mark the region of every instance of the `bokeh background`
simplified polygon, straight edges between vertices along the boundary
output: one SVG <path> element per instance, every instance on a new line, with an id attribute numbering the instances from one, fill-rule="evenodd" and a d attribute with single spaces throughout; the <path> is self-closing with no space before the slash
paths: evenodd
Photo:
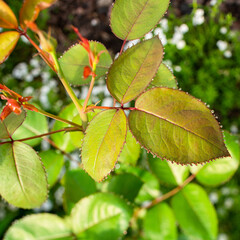
<path id="1" fill-rule="evenodd" d="M 190 0 L 173 0 L 167 13 L 156 28 L 144 36 L 147 40 L 155 35 L 159 36 L 165 48 L 164 61 L 173 72 L 178 82 L 179 88 L 202 100 L 214 110 L 224 129 L 235 134 L 239 134 L 240 124 L 240 0 L 202 0 L 198 1 Z M 121 48 L 122 42 L 113 35 L 109 26 L 109 18 L 113 0 L 58 0 L 50 9 L 42 11 L 37 21 L 40 28 L 51 32 L 53 37 L 57 38 L 59 56 L 73 44 L 77 42 L 75 33 L 71 30 L 71 25 L 76 26 L 84 37 L 102 42 L 109 50 L 113 58 Z M 54 114 L 58 114 L 62 107 L 71 102 L 66 96 L 65 91 L 52 72 L 42 61 L 33 48 L 22 38 L 15 50 L 4 64 L 0 65 L 0 82 L 6 85 L 13 90 L 25 96 L 34 96 L 34 103 L 38 104 L 41 108 Z M 219 235 L 218 240 L 240 240 L 240 171 L 238 170 L 234 177 L 222 187 L 207 189 L 210 199 L 217 209 L 219 221 Z M 0 239 L 13 220 L 32 212 L 13 207 L 0 200 Z M 49 199 L 41 208 L 34 209 L 33 212 L 52 212 L 63 213 L 61 198 L 63 191 L 59 183 L 53 189 Z M 112 100 L 105 86 L 104 81 L 100 82 L 93 92 L 93 102 L 101 101 L 101 105 L 112 105 Z M 22 0 L 5 0 L 17 15 L 22 3 Z M 75 91 L 79 98 L 85 98 L 88 87 L 75 87 Z M 45 142 L 36 147 L 40 150 L 50 147 Z M 125 48 L 136 44 L 139 40 L 134 40 L 126 44 Z M 74 164 L 70 167 L 74 168 Z"/>

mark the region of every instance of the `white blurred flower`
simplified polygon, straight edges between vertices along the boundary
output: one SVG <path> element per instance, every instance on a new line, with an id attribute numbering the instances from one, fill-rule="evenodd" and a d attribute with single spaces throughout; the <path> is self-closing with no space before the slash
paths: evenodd
<path id="1" fill-rule="evenodd" d="M 175 66 L 174 69 L 176 72 L 181 72 L 182 69 L 181 66 Z"/>
<path id="2" fill-rule="evenodd" d="M 184 34 L 188 32 L 189 31 L 189 27 L 185 24 L 183 24 L 179 27 L 179 31 Z"/>
<path id="3" fill-rule="evenodd" d="M 210 3 L 211 7 L 212 6 L 216 5 L 217 1 L 218 0 L 211 0 Z"/>
<path id="4" fill-rule="evenodd" d="M 230 50 L 226 50 L 228 51 L 225 51 L 223 55 L 227 58 L 231 58 L 232 56 L 232 52 Z"/>
<path id="5" fill-rule="evenodd" d="M 226 41 L 218 40 L 216 44 L 220 51 L 225 51 L 227 49 L 228 43 Z"/>
<path id="6" fill-rule="evenodd" d="M 26 63 L 22 62 L 15 66 L 15 68 L 14 68 L 12 73 L 13 77 L 18 78 L 16 79 L 20 79 L 22 78 L 28 74 L 28 67 Z"/>
<path id="7" fill-rule="evenodd" d="M 145 40 L 151 39 L 153 36 L 152 32 L 150 32 L 145 35 Z"/>
<path id="8" fill-rule="evenodd" d="M 164 18 L 160 21 L 160 25 L 163 31 L 167 32 L 169 28 L 168 27 L 168 20 L 165 18 Z"/>
<path id="9" fill-rule="evenodd" d="M 233 204 L 234 204 L 234 200 L 231 198 L 227 198 L 224 203 L 225 208 L 229 209 L 232 208 Z"/>
<path id="10" fill-rule="evenodd" d="M 186 42 L 183 40 L 179 40 L 181 41 L 178 41 L 176 45 L 177 49 L 181 50 L 182 49 L 186 46 Z"/>
<path id="11" fill-rule="evenodd" d="M 161 28 L 157 28 L 154 30 L 154 34 L 159 37 L 161 41 L 164 46 L 167 44 L 167 40 L 166 36 Z"/>
<path id="12" fill-rule="evenodd" d="M 226 34 L 227 32 L 227 28 L 225 27 L 221 27 L 220 30 L 221 35 L 222 34 Z"/>
<path id="13" fill-rule="evenodd" d="M 210 201 L 214 204 L 218 202 L 219 198 L 218 194 L 215 192 L 211 192 L 209 195 L 209 197 Z"/>
<path id="14" fill-rule="evenodd" d="M 195 12 L 195 13 L 192 20 L 194 26 L 203 24 L 205 19 L 204 16 L 204 10 L 202 9 L 197 9 Z"/>
<path id="15" fill-rule="evenodd" d="M 138 39 L 135 40 L 129 41 L 125 44 L 124 49 L 125 50 L 135 45 L 141 41 Z M 117 55 L 116 58 L 118 57 Z"/>

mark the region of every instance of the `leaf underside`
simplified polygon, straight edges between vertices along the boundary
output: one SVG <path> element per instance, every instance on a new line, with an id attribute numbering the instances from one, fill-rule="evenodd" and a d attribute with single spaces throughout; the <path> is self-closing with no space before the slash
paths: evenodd
<path id="1" fill-rule="evenodd" d="M 126 1 L 124 0 L 116 0 L 112 10 L 110 24 L 112 31 L 118 38 L 122 39 L 131 40 L 135 39 L 140 38 L 145 34 L 149 32 L 160 20 L 162 16 L 163 16 L 167 9 L 169 4 L 169 0 L 137 0 L 139 1 L 131 0 Z"/>
<path id="2" fill-rule="evenodd" d="M 224 143 L 222 133 L 218 123 L 208 108 L 203 103 L 184 92 L 177 90 L 165 88 L 154 88 L 144 93 L 137 99 L 135 104 L 136 110 L 132 111 L 129 116 L 129 127 L 135 137 L 148 151 L 157 156 L 177 163 L 186 164 L 204 162 L 218 158 L 230 156 Z"/>
<path id="3" fill-rule="evenodd" d="M 123 110 L 107 110 L 97 114 L 95 118 L 91 121 L 86 131 L 86 134 L 83 141 L 82 150 L 82 160 L 83 166 L 87 173 L 96 181 L 100 181 L 109 174 L 112 169 L 113 169 L 122 149 L 124 144 L 127 132 L 127 123 L 126 116 Z"/>
<path id="4" fill-rule="evenodd" d="M 17 207 L 26 208 L 32 208 L 40 206 L 46 199 L 47 195 L 47 184 L 46 175 L 42 164 L 39 157 L 33 149 L 29 146 L 21 142 L 14 141 L 14 143 L 10 143 L 4 144 L 0 146 L 0 177 L 1 175 L 0 193 L 5 200 Z"/>

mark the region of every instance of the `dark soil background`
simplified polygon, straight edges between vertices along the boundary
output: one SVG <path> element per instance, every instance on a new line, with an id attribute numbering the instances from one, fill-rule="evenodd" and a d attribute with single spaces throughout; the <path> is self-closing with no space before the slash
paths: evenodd
<path id="1" fill-rule="evenodd" d="M 69 42 L 69 34 L 72 34 L 71 24 L 72 25 L 76 26 L 84 37 L 93 40 L 97 40 L 103 43 L 112 53 L 117 53 L 120 49 L 123 42 L 113 35 L 109 26 L 109 19 L 112 5 L 114 1 L 112 0 L 59 0 L 50 8 L 50 18 L 47 25 L 51 26 L 54 37 L 58 39 L 58 51 L 62 52 L 74 42 Z M 219 10 L 226 13 L 230 11 L 236 20 L 232 28 L 240 29 L 240 0 L 225 0 L 222 4 Z M 192 0 L 173 0 L 169 11 L 173 11 L 177 18 L 186 14 L 190 14 L 192 10 Z M 209 6 L 210 4 L 210 0 L 198 0 L 198 3 L 202 5 Z"/>

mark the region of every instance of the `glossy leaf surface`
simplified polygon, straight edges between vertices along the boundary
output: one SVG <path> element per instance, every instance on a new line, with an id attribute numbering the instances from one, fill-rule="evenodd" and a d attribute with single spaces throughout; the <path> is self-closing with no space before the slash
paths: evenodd
<path id="1" fill-rule="evenodd" d="M 111 192 L 115 193 L 123 197 L 123 198 L 133 202 L 136 197 L 137 196 L 139 191 L 143 184 L 143 183 L 140 178 L 135 175 L 129 173 L 125 173 L 113 177 L 110 181 L 108 185 L 108 191 Z"/>
<path id="2" fill-rule="evenodd" d="M 217 186 L 222 184 L 231 178 L 233 175 L 237 170 L 239 166 L 240 158 L 240 146 L 238 142 L 236 137 L 229 134 L 229 133 L 225 132 L 224 135 L 226 145 L 231 155 L 231 157 L 222 158 L 218 159 L 215 161 L 208 163 L 203 166 L 192 166 L 191 169 L 192 172 L 197 173 L 196 179 L 202 184 L 206 186 Z"/>
<path id="3" fill-rule="evenodd" d="M 25 138 L 26 138 L 41 134 L 49 132 L 48 131 L 48 127 L 47 118 L 43 115 L 33 111 L 28 111 L 27 114 L 26 119 L 21 126 L 17 129 L 13 135 L 13 138 L 17 140 L 17 139 Z M 24 142 L 32 146 L 35 146 L 41 143 L 42 139 L 40 138 L 35 138 L 37 139 L 28 140 Z"/>
<path id="4" fill-rule="evenodd" d="M 175 217 L 171 208 L 165 203 L 160 203 L 155 206 L 149 210 L 148 210 L 143 223 L 143 228 L 145 239 L 158 240 L 162 239 L 173 240 L 177 240 L 177 229 L 175 221 Z"/>
<path id="5" fill-rule="evenodd" d="M 182 229 L 186 236 L 193 240 L 215 240 L 217 236 L 218 227 L 217 218 L 216 212 L 209 199 L 206 192 L 199 186 L 195 184 L 188 184 L 187 186 L 172 198 L 172 206 L 177 220 L 179 224 L 181 229 Z"/>
<path id="6" fill-rule="evenodd" d="M 178 165 L 175 163 L 171 163 L 164 160 L 162 160 L 158 158 L 153 158 L 153 156 L 149 154 L 148 159 L 149 166 L 151 170 L 159 180 L 161 184 L 162 183 L 168 185 L 181 185 L 188 176 L 189 171 L 187 166 Z"/>
<path id="7" fill-rule="evenodd" d="M 165 87 L 172 88 L 176 89 L 177 87 L 177 82 L 174 75 L 173 74 L 169 68 L 163 63 L 162 62 L 154 78 L 149 85 L 148 88 L 159 87 Z"/>
<path id="8" fill-rule="evenodd" d="M 2 0 L 0 0 L 0 27 L 3 28 L 14 29 L 18 27 L 18 23 L 16 18 L 14 14 L 8 5 Z"/>
<path id="9" fill-rule="evenodd" d="M 11 53 L 15 47 L 19 39 L 20 35 L 18 32 L 14 31 L 9 31 L 1 33 L 0 34 L 0 64 L 4 62 Z"/>
<path id="10" fill-rule="evenodd" d="M 116 59 L 109 70 L 107 78 L 107 86 L 110 92 L 114 98 L 118 101 L 123 104 L 128 102 L 132 100 L 137 97 L 140 93 L 144 91 L 151 81 L 160 65 L 162 60 L 163 52 L 163 47 L 158 37 L 155 37 L 151 39 L 140 43 L 128 49 L 121 55 Z"/>
<path id="11" fill-rule="evenodd" d="M 82 45 L 78 44 L 72 47 L 63 54 L 59 61 L 60 65 L 67 80 L 70 84 L 77 85 L 82 85 L 90 83 L 91 79 L 91 75 L 86 79 L 83 78 L 83 74 L 84 68 L 85 66 L 89 66 L 89 58 L 88 53 L 84 48 Z M 111 65 L 112 61 L 111 57 L 104 45 L 98 42 L 93 41 L 89 41 L 91 50 L 96 53 L 96 55 L 100 53 L 101 51 L 105 51 L 100 55 L 99 61 L 97 65 L 96 72 L 96 79 L 97 79 L 104 76 L 108 70 L 109 66 Z"/>
<path id="12" fill-rule="evenodd" d="M 131 132 L 129 130 L 127 131 L 126 142 L 120 155 L 118 161 L 124 163 L 135 166 L 140 155 L 140 146 L 136 141 Z"/>
<path id="13" fill-rule="evenodd" d="M 95 240 L 99 239 L 110 240 L 116 240 L 120 238 L 127 229 L 132 215 L 132 210 L 126 202 L 122 199 L 109 193 L 98 193 L 85 198 L 79 201 L 75 207 L 73 208 L 71 216 L 73 232 L 77 235 L 78 239 L 90 239 Z"/>
<path id="14" fill-rule="evenodd" d="M 1 175 L 0 193 L 4 199 L 14 206 L 24 208 L 32 208 L 40 206 L 47 198 L 47 182 L 46 175 L 39 157 L 33 149 L 27 145 L 21 142 L 14 142 L 13 144 L 9 143 L 0 146 L 0 177 Z"/>
<path id="15" fill-rule="evenodd" d="M 16 130 L 23 122 L 24 121 L 26 116 L 26 112 L 24 111 L 23 111 L 18 115 L 16 115 L 16 114 L 12 112 L 9 116 L 4 119 L 2 123 L 2 121 L 0 121 L 0 139 L 6 139 L 13 135 L 13 134 Z"/>
<path id="16" fill-rule="evenodd" d="M 147 149 L 159 157 L 182 164 L 205 162 L 217 158 L 230 156 L 223 141 L 223 137 L 218 123 L 208 108 L 201 102 L 188 94 L 178 90 L 163 88 L 154 88 L 144 93 L 137 99 L 135 104 L 136 110 L 132 111 L 129 116 L 129 127 L 136 139 Z"/>
<path id="17" fill-rule="evenodd" d="M 96 181 L 100 181 L 109 174 L 112 169 L 113 169 L 122 149 L 124 144 L 127 132 L 127 121 L 126 116 L 123 110 L 107 110 L 97 114 L 95 118 L 91 121 L 86 131 L 86 134 L 83 141 L 82 150 L 82 159 L 83 167 L 92 178 Z"/>
<path id="18" fill-rule="evenodd" d="M 49 187 L 51 187 L 57 182 L 58 178 L 59 175 L 64 163 L 64 159 L 63 154 L 61 154 L 53 150 L 47 150 L 49 151 L 40 152 L 39 155 L 46 169 Z"/>
<path id="19" fill-rule="evenodd" d="M 75 170 L 71 170 L 67 171 L 64 177 L 64 184 L 65 190 L 64 197 L 66 202 L 67 200 L 67 204 L 71 203 L 74 204 L 78 202 L 81 199 L 96 192 L 96 184 L 95 182 L 84 170 L 80 169 L 73 169 Z"/>
<path id="20" fill-rule="evenodd" d="M 44 213 L 40 214 L 29 215 L 17 221 L 10 227 L 5 236 L 3 240 L 34 240 L 38 239 L 51 240 L 69 240 L 74 239 L 71 230 L 67 225 L 63 219 L 53 214 Z"/>
<path id="21" fill-rule="evenodd" d="M 118 38 L 123 39 L 131 40 L 135 39 L 140 38 L 145 34 L 149 32 L 160 20 L 162 16 L 163 16 L 167 9 L 169 4 L 169 0 L 137 0 L 139 1 L 131 0 L 126 1 L 124 0 L 116 0 L 112 10 L 110 23 L 113 32 Z"/>
<path id="22" fill-rule="evenodd" d="M 25 0 L 20 11 L 19 15 L 21 27 L 24 29 L 27 27 L 28 23 L 34 22 L 37 18 L 39 14 L 40 11 L 47 8 L 51 6 L 51 4 L 55 2 L 57 0 Z"/>

